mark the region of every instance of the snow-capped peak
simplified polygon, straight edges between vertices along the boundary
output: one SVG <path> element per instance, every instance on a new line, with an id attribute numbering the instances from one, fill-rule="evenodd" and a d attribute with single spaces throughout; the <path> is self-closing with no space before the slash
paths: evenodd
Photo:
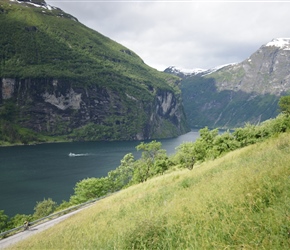
<path id="1" fill-rule="evenodd" d="M 270 43 L 269 41 L 266 45 L 265 43 L 265 47 L 270 47 L 272 46 L 277 47 L 281 49 L 288 50 L 290 50 L 290 38 L 277 38 L 273 39 Z"/>
<path id="2" fill-rule="evenodd" d="M 170 69 L 172 73 L 183 73 L 185 75 L 195 75 L 201 73 L 205 71 L 207 71 L 207 69 L 196 68 L 192 69 L 187 69 L 179 67 L 174 66 L 171 66 L 167 68 Z"/>
<path id="3" fill-rule="evenodd" d="M 219 70 L 219 69 L 223 68 L 227 66 L 235 65 L 237 63 L 229 63 L 231 64 L 226 64 L 218 66 L 213 68 L 207 69 L 196 68 L 192 69 L 186 69 L 174 66 L 172 66 L 168 67 L 165 71 L 170 72 L 177 75 L 180 74 L 184 75 L 185 76 L 192 76 L 196 75 L 203 76 L 207 75 Z"/>

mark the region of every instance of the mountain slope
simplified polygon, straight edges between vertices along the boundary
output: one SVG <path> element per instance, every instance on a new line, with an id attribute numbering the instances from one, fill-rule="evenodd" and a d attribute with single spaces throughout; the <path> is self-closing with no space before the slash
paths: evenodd
<path id="1" fill-rule="evenodd" d="M 290 89 L 290 38 L 277 38 L 264 45 L 254 53 L 247 59 L 240 63 L 229 67 L 225 67 L 205 77 L 209 78 L 212 77 L 216 79 L 217 85 L 219 90 L 223 90 L 242 91 L 248 93 L 270 94 L 278 96 L 286 92 Z"/>
<path id="2" fill-rule="evenodd" d="M 57 8 L 48 5 L 43 1 L 18 1 L 0 0 L 0 117 L 5 123 L 10 122 L 43 134 L 52 135 L 69 135 L 75 139 L 111 140 L 128 139 L 143 139 L 175 136 L 184 133 L 188 130 L 181 102 L 180 92 L 177 86 L 179 79 L 160 72 L 147 66 L 135 53 L 121 45 L 79 23 L 77 19 Z M 9 110 L 10 116 L 6 117 Z"/>
<path id="3" fill-rule="evenodd" d="M 290 39 L 286 38 L 278 38 L 264 45 L 247 59 L 240 63 L 227 65 L 216 70 L 210 70 L 202 72 L 198 72 L 184 77 L 181 86 L 185 109 L 189 122 L 192 127 L 203 127 L 203 126 L 228 128 L 242 126 L 247 122 L 256 123 L 275 117 L 279 108 L 277 104 L 280 97 L 289 93 L 290 87 Z"/>
<path id="4" fill-rule="evenodd" d="M 289 134 L 284 133 L 279 136 L 257 144 L 230 153 L 219 159 L 194 167 L 192 171 L 185 170 L 163 175 L 141 184 L 130 187 L 98 202 L 93 206 L 57 225 L 10 248 L 11 249 L 112 249 L 256 249 L 290 249 L 289 233 L 290 171 L 289 167 L 290 153 Z"/>

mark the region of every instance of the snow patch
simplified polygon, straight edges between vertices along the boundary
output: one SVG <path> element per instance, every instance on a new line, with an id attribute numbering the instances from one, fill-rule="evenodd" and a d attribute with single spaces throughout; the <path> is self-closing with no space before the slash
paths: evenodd
<path id="1" fill-rule="evenodd" d="M 16 2 L 22 4 L 29 4 L 35 6 L 33 7 L 43 8 L 49 10 L 56 9 L 55 7 L 51 6 L 46 3 L 43 5 L 36 4 L 31 2 L 24 2 L 16 0 L 9 0 L 12 2 Z"/>
<path id="2" fill-rule="evenodd" d="M 174 66 L 171 66 L 167 68 L 173 73 L 177 73 L 175 74 L 181 73 L 187 76 L 192 75 L 194 75 L 207 71 L 207 69 L 196 68 L 192 69 L 187 69 L 179 67 Z"/>
<path id="3" fill-rule="evenodd" d="M 208 69 L 213 71 L 211 72 L 214 72 L 225 67 L 230 66 L 236 65 L 238 63 L 228 63 L 230 64 L 225 64 L 215 67 L 211 69 Z"/>
<path id="4" fill-rule="evenodd" d="M 188 69 L 172 66 L 174 67 L 171 67 L 172 70 L 177 72 L 181 72 L 186 75 L 196 74 L 201 73 L 207 70 L 208 69 L 196 68 L 192 69 Z"/>
<path id="5" fill-rule="evenodd" d="M 223 68 L 228 66 L 232 66 L 238 64 L 236 63 L 229 63 L 231 64 L 226 64 L 215 67 L 214 68 L 206 69 L 199 68 L 189 69 L 179 68 L 181 67 L 170 66 L 168 69 L 173 73 L 177 73 L 175 74 L 181 73 L 187 76 L 196 75 L 204 76 L 210 74 Z"/>
<path id="6" fill-rule="evenodd" d="M 290 38 L 276 38 L 274 39 L 270 42 L 269 42 L 263 46 L 267 47 L 273 47 L 271 46 L 277 47 L 284 50 L 290 50 Z"/>

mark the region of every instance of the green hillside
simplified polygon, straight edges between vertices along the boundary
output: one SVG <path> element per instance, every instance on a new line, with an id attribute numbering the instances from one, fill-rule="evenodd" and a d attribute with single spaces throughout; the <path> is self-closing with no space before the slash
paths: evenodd
<path id="1" fill-rule="evenodd" d="M 278 101 L 280 97 L 272 94 L 255 94 L 242 91 L 219 90 L 213 72 L 213 74 L 208 77 L 193 76 L 182 80 L 181 85 L 182 96 L 185 112 L 189 123 L 192 128 L 196 127 L 198 128 L 206 126 L 213 128 L 232 128 L 244 126 L 248 122 L 256 124 L 274 117 L 278 114 Z"/>
<path id="2" fill-rule="evenodd" d="M 289 233 L 290 227 L 290 170 L 289 166 L 290 156 L 290 133 L 283 133 L 261 142 L 233 151 L 218 159 L 202 163 L 195 166 L 192 171 L 186 170 L 179 170 L 151 179 L 146 182 L 128 188 L 101 201 L 55 226 L 8 249 L 270 249 L 289 249 L 290 245 Z"/>
<path id="3" fill-rule="evenodd" d="M 1 34 L 0 39 L 0 77 L 6 77 L 29 78 L 42 78 L 46 77 L 59 78 L 69 78 L 81 80 L 81 84 L 90 84 L 95 83 L 108 85 L 116 83 L 112 80 L 119 77 L 125 81 L 127 77 L 133 80 L 144 81 L 144 85 L 152 81 L 153 86 L 161 86 L 164 88 L 169 88 L 165 80 L 169 77 L 164 74 L 160 73 L 144 64 L 142 60 L 133 52 L 123 46 L 78 22 L 77 19 L 57 8 L 50 10 L 23 3 L 12 2 L 8 0 L 0 0 L 0 30 Z M 119 85 L 125 84 L 120 82 Z"/>
<path id="4" fill-rule="evenodd" d="M 0 141 L 7 141 L 11 143 L 28 143 L 32 141 L 39 141 L 48 140 L 46 136 L 63 136 L 58 140 L 130 140 L 167 137 L 177 136 L 188 131 L 178 86 L 179 78 L 158 71 L 145 64 L 139 56 L 129 49 L 78 22 L 76 18 L 57 8 L 49 6 L 43 1 L 18 1 L 0 0 Z"/>

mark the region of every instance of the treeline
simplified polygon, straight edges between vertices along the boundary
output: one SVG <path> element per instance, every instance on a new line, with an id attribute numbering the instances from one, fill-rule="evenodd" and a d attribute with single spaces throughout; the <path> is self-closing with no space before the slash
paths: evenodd
<path id="1" fill-rule="evenodd" d="M 155 176 L 163 174 L 168 171 L 173 171 L 180 168 L 184 168 L 193 169 L 194 164 L 217 158 L 230 151 L 252 144 L 263 141 L 270 137 L 289 131 L 290 127 L 290 96 L 285 96 L 280 99 L 279 104 L 281 112 L 275 119 L 268 120 L 258 125 L 247 124 L 242 128 L 238 128 L 233 131 L 227 131 L 220 134 L 218 129 L 211 130 L 206 127 L 199 131 L 200 137 L 194 142 L 185 142 L 178 146 L 175 154 L 168 156 L 166 150 L 162 149 L 162 143 L 154 141 L 148 143 L 142 142 L 135 148 L 142 153 L 140 159 L 135 159 L 132 153 L 126 154 L 120 162 L 120 166 L 108 173 L 106 177 L 98 178 L 87 178 L 76 183 L 73 194 L 68 201 L 64 201 L 59 205 L 50 198 L 37 203 L 34 209 L 35 213 L 31 215 L 18 214 L 11 218 L 6 215 L 2 209 L 0 212 L 0 231 L 2 232 L 23 225 L 24 221 L 32 221 L 46 216 L 60 210 L 115 192 L 135 184 L 141 183 Z"/>

